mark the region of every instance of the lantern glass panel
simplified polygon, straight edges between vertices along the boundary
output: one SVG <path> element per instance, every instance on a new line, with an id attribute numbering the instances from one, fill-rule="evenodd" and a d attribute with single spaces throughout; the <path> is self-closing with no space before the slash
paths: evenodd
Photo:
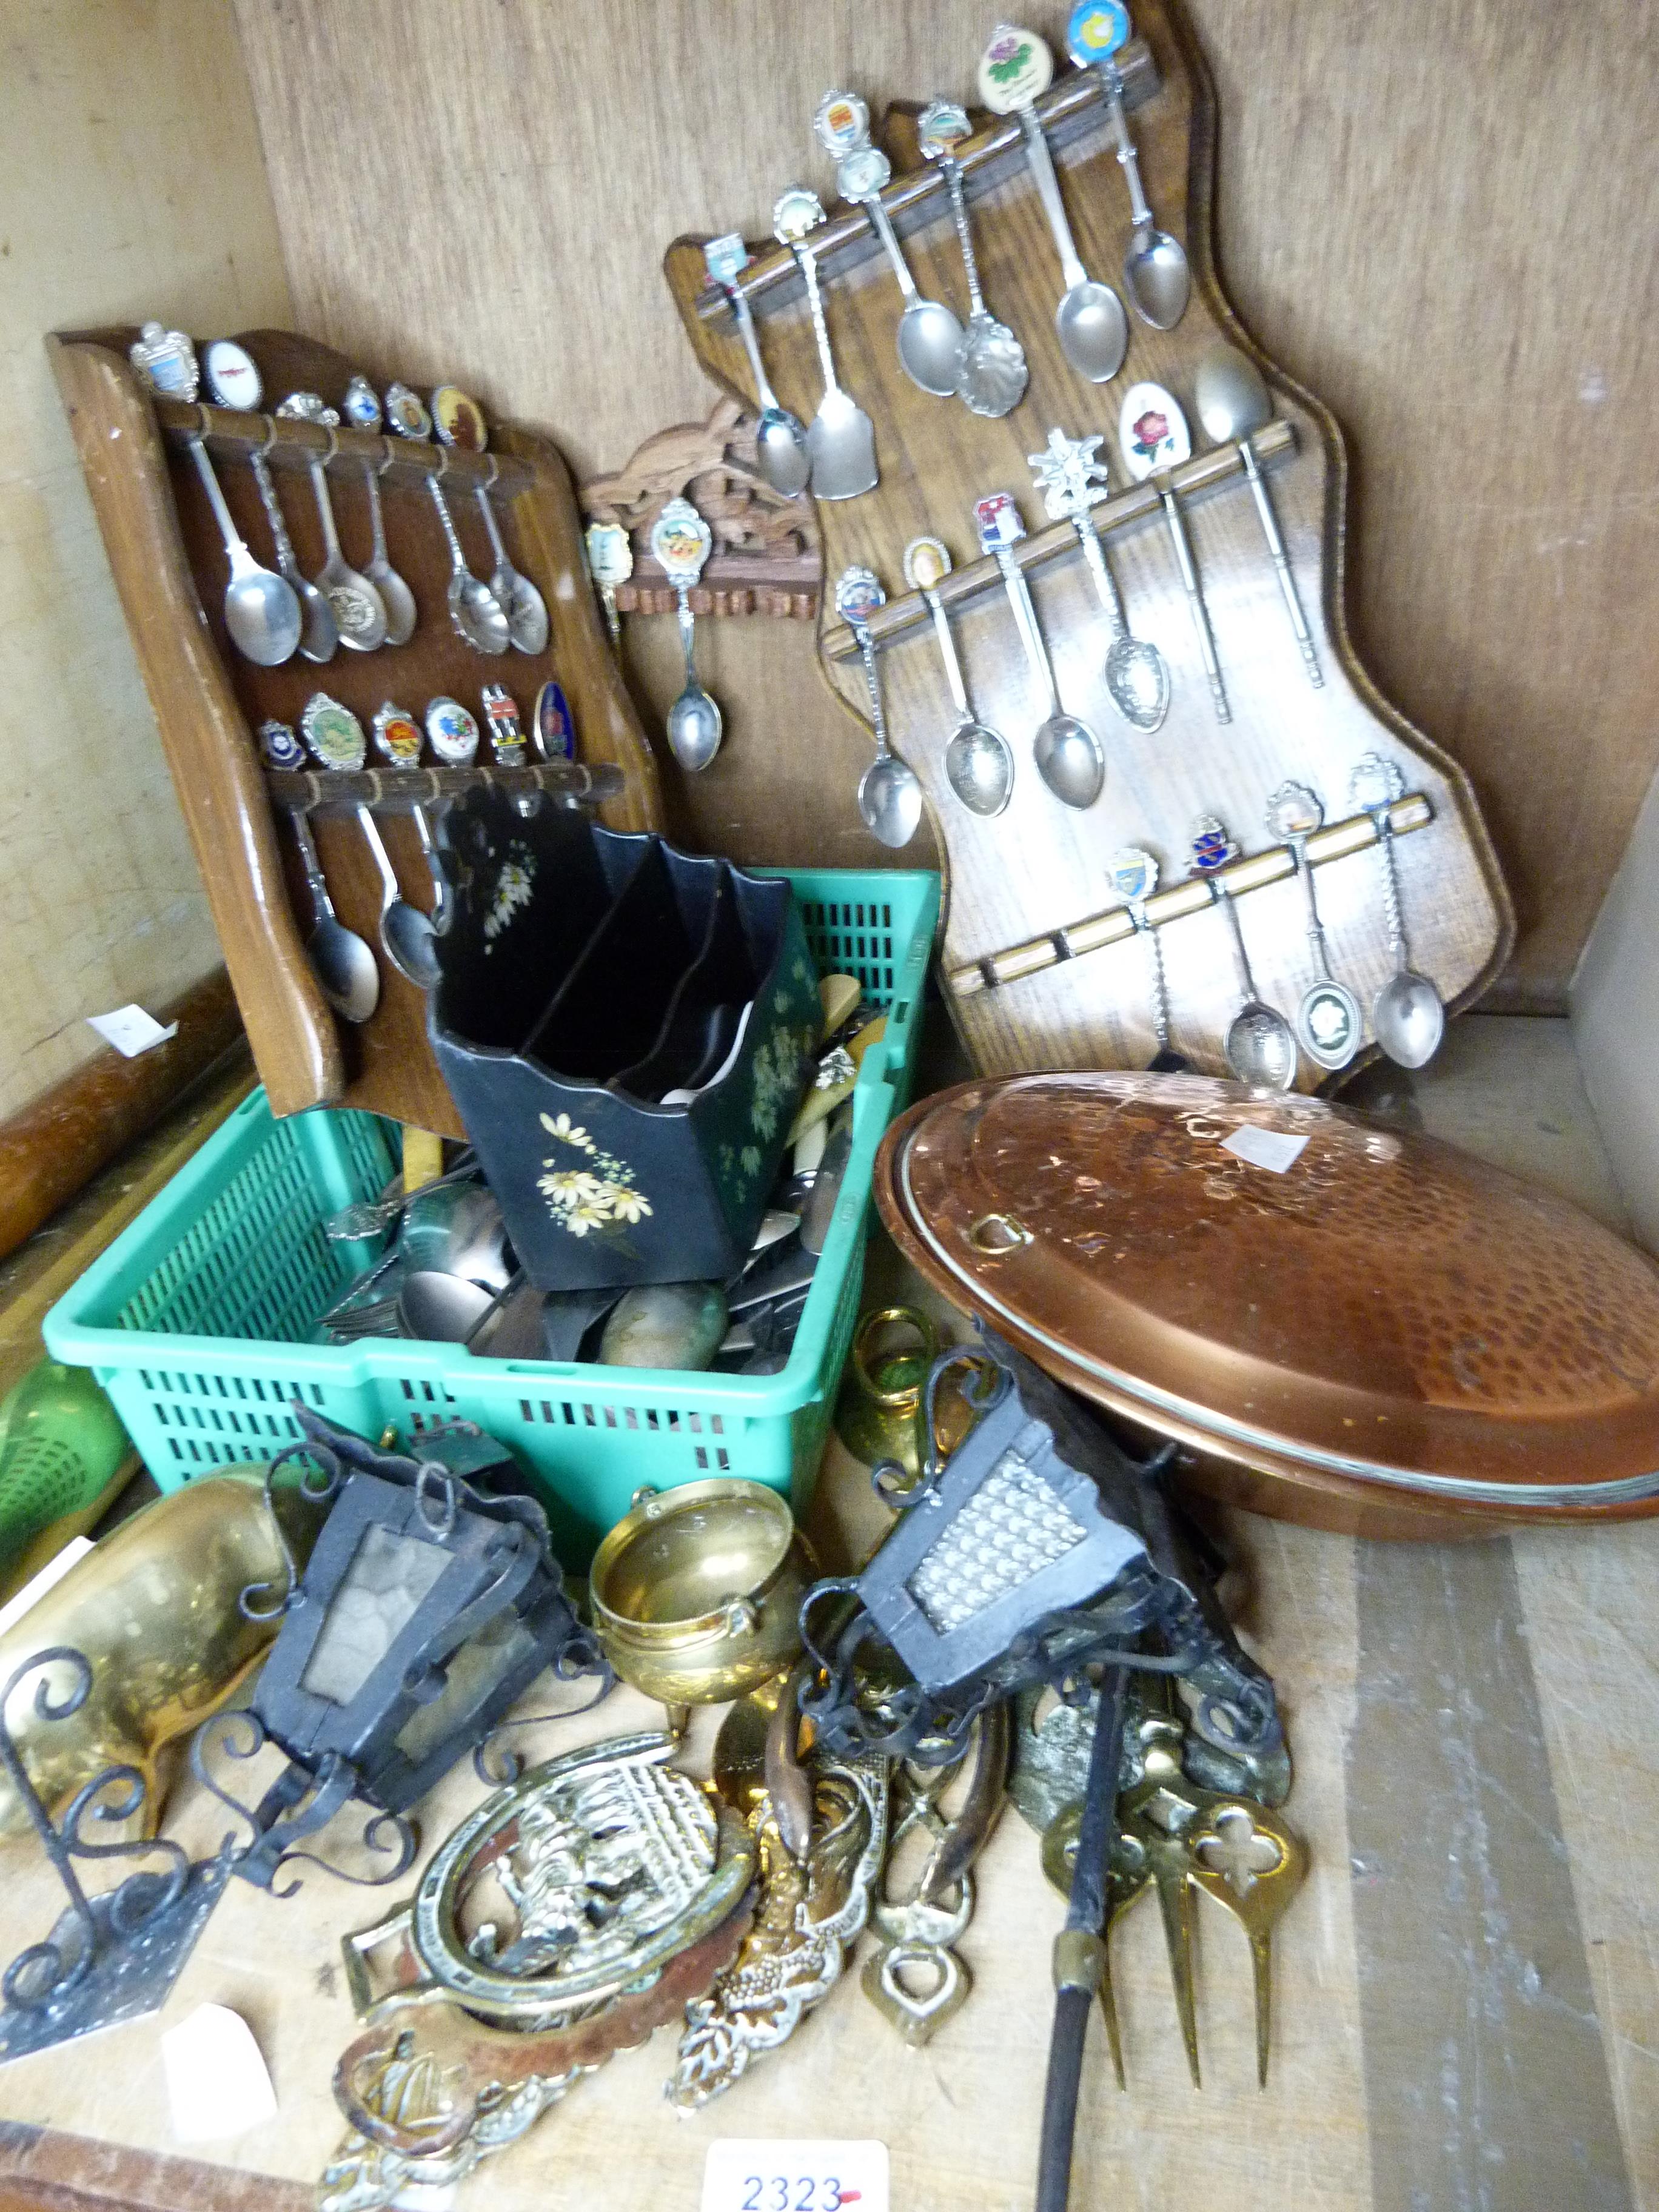
<path id="1" fill-rule="evenodd" d="M 417 1765 L 454 1730 L 465 1713 L 479 1705 L 498 1681 L 529 1658 L 535 1647 L 535 1636 L 520 1616 L 506 1613 L 492 1621 L 454 1653 L 447 1663 L 447 1684 L 438 1698 L 416 1708 L 396 1735 L 396 1748 L 413 1765 Z"/>
<path id="2" fill-rule="evenodd" d="M 302 1691 L 341 1705 L 350 1705 L 442 1574 L 449 1559 L 443 1547 L 372 1524 L 366 1528 L 328 1607 L 326 1617 L 300 1680 Z"/>

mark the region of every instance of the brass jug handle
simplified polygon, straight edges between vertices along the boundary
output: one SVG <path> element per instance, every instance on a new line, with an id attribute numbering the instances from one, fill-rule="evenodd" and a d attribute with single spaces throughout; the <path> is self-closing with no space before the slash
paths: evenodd
<path id="1" fill-rule="evenodd" d="M 896 1306 L 873 1311 L 861 1318 L 852 1345 L 851 1359 L 859 1382 L 875 1404 L 886 1410 L 903 1412 L 920 1404 L 920 1384 L 912 1383 L 894 1390 L 883 1390 L 872 1375 L 868 1362 L 875 1337 L 887 1327 L 908 1323 L 920 1338 L 920 1348 L 929 1369 L 939 1352 L 938 1332 L 930 1316 L 917 1308 Z"/>

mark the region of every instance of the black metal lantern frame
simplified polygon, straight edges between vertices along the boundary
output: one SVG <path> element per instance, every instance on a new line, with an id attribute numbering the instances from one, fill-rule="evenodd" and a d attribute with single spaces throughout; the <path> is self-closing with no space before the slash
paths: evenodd
<path id="1" fill-rule="evenodd" d="M 933 1437 L 935 1396 L 953 1367 L 995 1365 L 989 1389 L 966 1394 L 981 1416 L 947 1462 L 932 1455 L 913 1488 L 895 1490 L 890 1463 L 872 1471 L 878 1493 L 900 1508 L 900 1519 L 860 1577 L 818 1583 L 802 1602 L 802 1634 L 819 1679 L 804 1683 L 799 1702 L 831 1755 L 881 1754 L 936 1763 L 958 1756 L 974 1717 L 999 1698 L 1042 1683 L 1072 1700 L 1093 1695 L 1086 1668 L 1116 1666 L 1179 1676 L 1198 1694 L 1192 1725 L 1221 1750 L 1266 1750 L 1283 1741 L 1272 1681 L 1239 1648 L 1219 1613 L 1183 1575 L 1158 1483 L 1175 1448 L 1141 1466 L 1130 1459 L 1092 1413 L 1020 1354 L 981 1328 L 981 1348 L 956 1347 L 936 1361 L 927 1383 L 925 1435 Z M 913 1679 L 875 1695 L 860 1686 L 866 1647 L 885 1645 Z M 812 1641 L 813 1608 L 838 1592 L 844 1605 L 828 1650 Z"/>
<path id="2" fill-rule="evenodd" d="M 427 1444 L 422 1458 L 385 1453 L 296 1403 L 306 1440 L 271 1464 L 298 1459 L 304 1494 L 330 1511 L 301 1577 L 289 1559 L 288 1586 L 273 1608 L 263 1585 L 242 1592 L 242 1609 L 252 1618 L 284 1617 L 248 1710 L 219 1716 L 199 1730 L 191 1753 L 198 1779 L 252 1825 L 254 1838 L 234 1864 L 240 1876 L 268 1889 L 286 1859 L 313 1857 L 295 1848 L 354 1799 L 374 1809 L 362 1835 L 370 1850 L 392 1852 L 396 1863 L 370 1881 L 391 1881 L 408 1868 L 416 1845 L 404 1813 L 468 1750 L 477 1755 L 530 1683 L 550 1665 L 563 1680 L 592 1674 L 603 1696 L 612 1677 L 595 1638 L 576 1619 L 550 1548 L 546 1516 L 532 1498 L 482 1494 L 438 1454 L 445 1449 L 474 1470 L 507 1456 L 469 1425 Z M 209 1749 L 248 1759 L 270 1741 L 287 1753 L 288 1765 L 253 1809 L 244 1806 L 207 1771 Z"/>

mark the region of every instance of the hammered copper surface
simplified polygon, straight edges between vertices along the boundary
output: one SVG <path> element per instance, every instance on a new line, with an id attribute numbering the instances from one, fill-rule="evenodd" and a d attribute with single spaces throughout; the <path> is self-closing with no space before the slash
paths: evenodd
<path id="1" fill-rule="evenodd" d="M 916 1106 L 888 1133 L 877 1170 L 878 1201 L 895 1241 L 933 1283 L 1081 1391 L 1164 1433 L 1280 1480 L 1251 1485 L 1253 1503 L 1296 1519 L 1330 1520 L 1310 1508 L 1310 1489 L 1503 1520 L 1659 1511 L 1659 1268 L 1565 1201 L 1442 1144 L 1316 1099 L 1264 1097 L 1207 1078 L 1121 1074 L 1034 1077 L 967 1085 Z M 1277 1173 L 1223 1150 L 1223 1140 L 1244 1126 L 1305 1139 L 1292 1164 Z"/>

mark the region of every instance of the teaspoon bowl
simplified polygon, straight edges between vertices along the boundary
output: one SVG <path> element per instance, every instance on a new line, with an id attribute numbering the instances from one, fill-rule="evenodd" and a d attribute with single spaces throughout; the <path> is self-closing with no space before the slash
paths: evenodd
<path id="1" fill-rule="evenodd" d="M 1376 1039 L 1385 1054 L 1398 1065 L 1413 1069 L 1425 1066 L 1437 1050 L 1443 1036 L 1445 1022 L 1443 1004 L 1434 984 L 1426 977 L 1408 968 L 1397 971 L 1378 993 L 1373 1008 L 1373 1024 Z"/>
<path id="2" fill-rule="evenodd" d="M 1078 811 L 1091 807 L 1099 797 L 1105 781 L 1106 767 L 1103 751 L 1096 735 L 1079 720 L 1062 714 L 1051 716 L 1039 727 L 1033 743 L 1033 757 L 1042 781 L 1056 798 Z"/>
<path id="3" fill-rule="evenodd" d="M 884 844 L 896 850 L 908 843 L 919 825 L 921 809 L 921 787 L 913 770 L 899 757 L 890 753 L 878 756 L 862 775 L 857 794 L 858 809 L 868 830 Z"/>
<path id="4" fill-rule="evenodd" d="M 1126 254 L 1124 268 L 1126 286 L 1142 319 L 1151 327 L 1163 331 L 1173 329 L 1182 318 L 1190 295 L 1190 274 L 1186 253 L 1169 233 L 1152 228 L 1136 231 Z"/>
<path id="5" fill-rule="evenodd" d="M 957 798 L 969 811 L 988 819 L 1004 812 L 1011 798 L 1014 773 L 1014 759 L 1006 741 L 997 732 L 979 722 L 970 720 L 958 725 L 946 744 L 945 757 L 945 773 Z"/>
<path id="6" fill-rule="evenodd" d="M 1231 1024 L 1223 1045 L 1226 1063 L 1237 1080 L 1253 1088 L 1287 1091 L 1294 1083 L 1297 1069 L 1297 1045 L 1289 1024 L 1278 1011 L 1255 999 L 1245 1003 Z"/>
<path id="7" fill-rule="evenodd" d="M 1054 318 L 1061 350 L 1075 372 L 1090 382 L 1104 383 L 1115 375 L 1124 359 L 1127 341 L 1127 321 L 1121 302 L 1109 285 L 1088 280 L 1066 291 Z"/>

